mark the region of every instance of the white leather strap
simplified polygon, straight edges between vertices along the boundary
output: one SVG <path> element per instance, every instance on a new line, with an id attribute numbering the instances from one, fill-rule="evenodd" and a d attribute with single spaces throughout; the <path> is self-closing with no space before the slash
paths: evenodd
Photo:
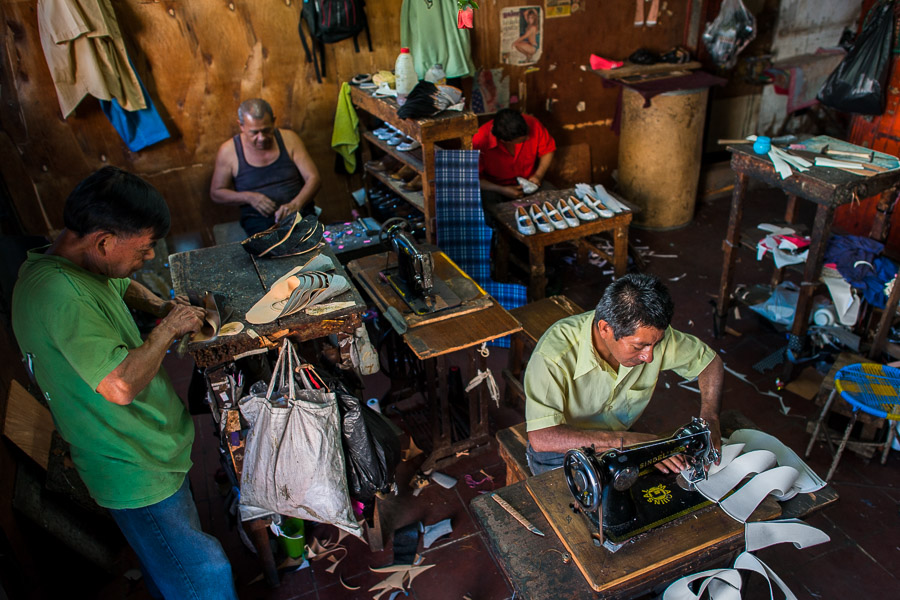
<path id="1" fill-rule="evenodd" d="M 713 587 L 710 591 L 710 599 L 713 600 L 713 591 L 719 592 L 720 596 L 714 600 L 725 600 L 728 592 L 722 588 L 726 586 L 737 591 L 737 596 L 731 597 L 740 599 L 740 591 L 742 583 L 740 573 L 734 569 L 715 569 L 690 575 L 676 581 L 667 588 L 663 595 L 663 600 L 699 600 L 704 594 L 708 587 Z M 690 585 L 701 579 L 705 580 L 701 584 L 696 594 L 691 590 Z M 714 581 L 719 583 L 711 586 Z"/>
<path id="2" fill-rule="evenodd" d="M 705 497 L 715 502 L 720 500 L 750 474 L 765 472 L 776 464 L 776 458 L 774 454 L 766 450 L 758 450 L 739 455 L 725 468 L 710 476 L 704 481 L 697 482 L 695 486 Z"/>
<path id="3" fill-rule="evenodd" d="M 793 467 L 784 466 L 771 469 L 757 475 L 733 494 L 719 503 L 720 507 L 733 518 L 744 523 L 766 496 L 773 492 L 777 495 L 783 495 L 785 490 L 790 489 L 799 474 Z"/>
<path id="4" fill-rule="evenodd" d="M 770 595 L 770 600 L 774 600 L 774 596 L 771 582 L 775 582 L 785 596 L 785 600 L 797 600 L 797 598 L 775 572 L 755 556 L 748 552 L 744 552 L 736 558 L 734 566 L 737 569 L 751 570 L 763 576 L 769 585 Z"/>
<path id="5" fill-rule="evenodd" d="M 759 522 L 749 522 L 745 524 L 745 550 L 750 552 L 781 543 L 792 543 L 796 548 L 800 549 L 830 541 L 830 537 L 824 532 L 797 519 L 788 520 Z"/>
<path id="6" fill-rule="evenodd" d="M 714 464 L 710 467 L 707 473 L 710 476 L 720 471 L 726 467 L 743 452 L 744 444 L 740 443 L 735 443 L 731 444 L 723 444 L 721 452 L 723 452 L 718 465 Z"/>
<path id="7" fill-rule="evenodd" d="M 775 437 L 758 430 L 742 429 L 733 433 L 729 438 L 729 443 L 741 443 L 745 445 L 744 451 L 748 452 L 752 450 L 763 449 L 769 450 L 775 454 L 779 465 L 794 467 L 799 472 L 799 477 L 790 490 L 782 497 L 776 499 L 780 501 L 788 500 L 799 492 L 806 493 L 816 491 L 824 487 L 826 483 L 792 450 Z"/>

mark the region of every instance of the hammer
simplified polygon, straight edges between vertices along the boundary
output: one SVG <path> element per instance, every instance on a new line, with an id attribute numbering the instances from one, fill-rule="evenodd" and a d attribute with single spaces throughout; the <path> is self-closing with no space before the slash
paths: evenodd
<path id="1" fill-rule="evenodd" d="M 863 152 L 858 152 L 835 150 L 829 149 L 829 145 L 826 145 L 822 148 L 821 153 L 826 155 L 841 156 L 848 156 L 863 159 L 871 163 L 874 159 L 874 150 L 867 153 Z"/>

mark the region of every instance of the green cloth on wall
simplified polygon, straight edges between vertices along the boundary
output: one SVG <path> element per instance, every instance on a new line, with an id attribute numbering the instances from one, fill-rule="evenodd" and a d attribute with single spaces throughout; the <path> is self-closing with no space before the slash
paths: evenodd
<path id="1" fill-rule="evenodd" d="M 331 146 L 343 158 L 346 171 L 353 174 L 356 169 L 356 157 L 355 153 L 360 141 L 358 126 L 359 120 L 350 96 L 350 85 L 345 81 L 341 87 L 339 94 L 335 116 Z"/>
<path id="2" fill-rule="evenodd" d="M 414 61 L 417 74 L 420 80 L 424 78 L 428 70 L 437 63 L 442 64 L 448 78 L 471 76 L 474 72 L 474 66 L 471 56 L 470 35 L 468 30 L 461 30 L 457 28 L 458 5 L 456 0 L 434 0 L 430 9 L 423 0 L 404 0 L 401 11 L 401 46 L 410 48 Z"/>

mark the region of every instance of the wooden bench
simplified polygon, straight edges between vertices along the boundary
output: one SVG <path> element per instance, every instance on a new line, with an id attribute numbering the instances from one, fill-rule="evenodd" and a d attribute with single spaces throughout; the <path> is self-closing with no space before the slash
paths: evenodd
<path id="1" fill-rule="evenodd" d="M 562 294 L 539 300 L 509 311 L 523 326 L 523 330 L 512 337 L 508 365 L 502 372 L 506 385 L 505 400 L 513 406 L 524 405 L 525 396 L 521 378 L 531 352 L 544 332 L 553 324 L 563 318 L 584 312 L 582 308 Z"/>

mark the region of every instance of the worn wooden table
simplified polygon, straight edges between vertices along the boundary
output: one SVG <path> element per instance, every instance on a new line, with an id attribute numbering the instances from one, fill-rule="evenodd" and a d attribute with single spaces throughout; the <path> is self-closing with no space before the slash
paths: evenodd
<path id="1" fill-rule="evenodd" d="M 295 266 L 307 262 L 309 255 L 268 259 L 253 258 L 238 242 L 188 251 L 171 255 L 169 260 L 175 293 L 215 291 L 226 296 L 226 305 L 234 309 L 230 320 L 244 323 L 244 330 L 237 335 L 225 336 L 203 343 L 190 343 L 187 348 L 199 367 L 210 367 L 234 360 L 238 357 L 276 347 L 278 340 L 289 335 L 296 341 L 310 340 L 333 334 L 351 335 L 361 324 L 361 317 L 366 309 L 365 303 L 351 283 L 350 290 L 329 300 L 328 303 L 350 301 L 353 305 L 324 315 L 312 316 L 302 311 L 266 324 L 258 325 L 246 323 L 245 314 L 268 290 L 275 281 Z M 325 244 L 320 252 L 333 260 L 335 272 L 350 280 L 329 246 Z"/>
<path id="2" fill-rule="evenodd" d="M 478 352 L 478 347 L 483 343 L 521 331 L 521 324 L 481 289 L 461 270 L 441 252 L 433 252 L 435 278 L 439 277 L 464 300 L 460 307 L 421 317 L 413 315 L 393 289 L 378 276 L 379 271 L 396 264 L 396 253 L 388 252 L 348 262 L 348 269 L 382 312 L 395 307 L 405 318 L 409 327 L 402 338 L 419 360 L 424 361 L 426 380 L 424 394 L 430 406 L 433 443 L 433 449 L 421 469 L 441 468 L 455 461 L 460 452 L 476 453 L 487 448 L 490 441 L 487 410 L 489 399 L 485 384 L 480 384 L 468 395 L 470 423 L 468 439 L 452 442 L 450 411 L 446 380 L 447 369 L 446 356 L 457 351 L 466 350 L 471 378 L 480 370 L 486 370 L 486 358 Z"/>
<path id="3" fill-rule="evenodd" d="M 528 298 L 532 301 L 544 298 L 547 283 L 545 262 L 546 246 L 572 241 L 577 247 L 578 264 L 585 264 L 589 250 L 593 251 L 613 264 L 616 277 L 624 275 L 627 268 L 629 226 L 632 220 L 632 212 L 626 211 L 607 218 L 599 218 L 594 221 L 580 222 L 579 226 L 545 233 L 539 232 L 529 236 L 520 233 L 517 226 L 516 211 L 519 206 L 524 206 L 527 210 L 530 205 L 548 200 L 555 204 L 558 199 L 576 195 L 573 189 L 538 192 L 521 200 L 499 203 L 489 208 L 491 215 L 496 222 L 498 232 L 495 271 L 498 279 L 505 280 L 508 270 L 510 240 L 516 240 L 527 246 L 529 253 L 529 265 L 525 268 L 529 273 Z M 607 231 L 611 232 L 613 239 L 613 254 L 609 255 L 588 240 L 589 236 Z"/>
<path id="4" fill-rule="evenodd" d="M 836 206 L 881 194 L 870 237 L 879 241 L 885 240 L 896 193 L 900 186 L 900 170 L 888 171 L 866 177 L 833 168 L 813 167 L 802 173 L 795 170 L 789 178 L 782 179 L 767 155 L 758 155 L 753 151 L 751 142 L 727 147 L 732 152 L 731 167 L 736 175 L 727 233 L 723 243 L 723 264 L 715 317 L 715 335 L 723 335 L 732 298 L 736 253 L 740 242 L 744 200 L 749 178 L 754 178 L 783 191 L 789 196 L 784 221 L 795 224 L 798 213 L 798 198 L 817 204 L 815 218 L 810 237 L 809 253 L 804 268 L 797 306 L 790 332 L 789 347 L 796 354 L 802 352 L 814 296 L 816 292 Z M 883 344 L 885 332 L 883 325 L 876 334 L 876 346 Z M 781 281 L 783 268 L 773 275 L 773 285 Z M 846 143 L 834 140 L 835 147 Z M 868 149 L 858 148 L 862 153 Z"/>
<path id="5" fill-rule="evenodd" d="M 207 378 L 211 389 L 231 410 L 223 410 L 218 416 L 223 434 L 221 442 L 232 458 L 236 477 L 239 482 L 243 452 L 243 440 L 230 440 L 241 429 L 236 408 L 239 398 L 229 397 L 230 387 L 222 369 L 213 369 L 248 355 L 263 353 L 278 346 L 277 341 L 288 335 L 295 341 L 305 341 L 333 334 L 343 337 L 352 336 L 361 323 L 366 304 L 351 283 L 350 290 L 327 302 L 353 302 L 349 307 L 313 317 L 301 311 L 267 324 L 257 325 L 246 323 L 245 313 L 264 295 L 275 281 L 295 266 L 307 262 L 311 256 L 257 259 L 248 254 L 238 242 L 173 254 L 169 258 L 175 294 L 211 291 L 223 294 L 232 313 L 225 322 L 237 321 L 244 325 L 243 331 L 236 335 L 219 337 L 208 342 L 188 344 L 187 349 L 198 366 L 215 373 Z M 256 547 L 267 584 L 272 587 L 280 583 L 268 536 L 269 517 L 247 521 L 251 539 Z M 325 244 L 320 252 L 332 259 L 336 272 L 350 280 L 329 246 Z"/>
<path id="6" fill-rule="evenodd" d="M 539 490 L 565 484 L 561 470 L 554 470 L 495 491 L 546 535 L 542 538 L 524 528 L 486 494 L 474 498 L 470 503 L 473 515 L 486 534 L 490 549 L 520 598 L 524 600 L 555 600 L 559 598 L 596 598 L 624 600 L 646 594 L 690 573 L 728 564 L 744 547 L 743 529 L 716 507 L 709 508 L 697 518 L 690 516 L 636 538 L 615 553 L 596 547 L 594 571 L 606 574 L 602 593 L 595 592 L 535 501 L 533 494 L 544 495 Z M 782 518 L 804 517 L 837 501 L 837 493 L 829 486 L 811 494 L 801 494 L 782 505 Z M 573 518 L 584 518 L 573 514 Z"/>

